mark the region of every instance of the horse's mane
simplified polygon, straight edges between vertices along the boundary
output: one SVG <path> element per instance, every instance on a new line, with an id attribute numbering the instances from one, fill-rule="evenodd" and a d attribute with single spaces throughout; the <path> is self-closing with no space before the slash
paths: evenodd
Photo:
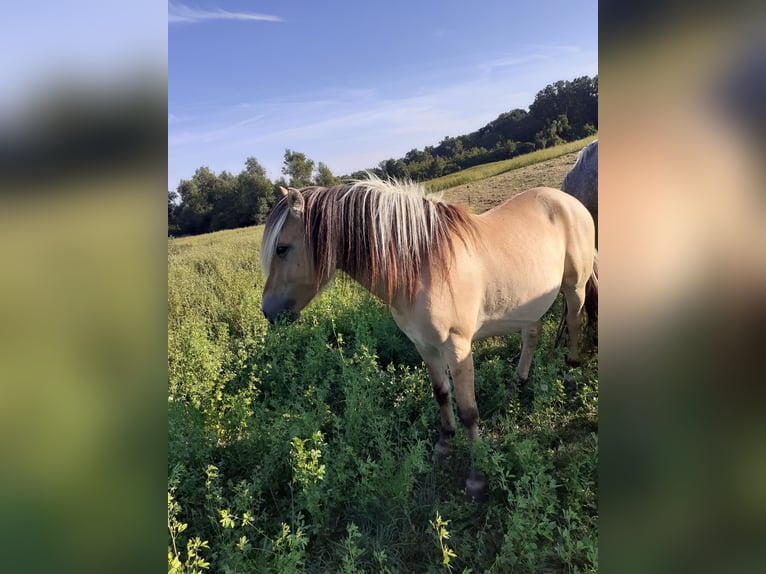
<path id="1" fill-rule="evenodd" d="M 475 224 L 466 208 L 446 203 L 439 197 L 427 195 L 423 186 L 409 181 L 385 180 L 369 175 L 368 179 L 328 188 L 308 187 L 300 190 L 305 200 L 303 219 L 309 252 L 312 257 L 318 285 L 338 268 L 368 287 L 385 293 L 390 298 L 398 288 L 410 298 L 414 295 L 418 279 L 425 265 L 446 278 L 454 253 L 454 240 L 465 242 L 475 237 Z M 261 246 L 261 266 L 267 274 L 276 248 L 277 239 L 289 212 L 286 198 L 282 198 L 268 216 Z"/>

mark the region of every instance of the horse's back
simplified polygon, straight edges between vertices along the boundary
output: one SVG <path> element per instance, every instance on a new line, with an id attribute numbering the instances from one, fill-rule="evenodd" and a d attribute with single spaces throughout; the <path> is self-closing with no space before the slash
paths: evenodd
<path id="1" fill-rule="evenodd" d="M 536 236 L 538 240 L 544 235 L 577 231 L 587 234 L 593 223 L 584 205 L 572 196 L 553 188 L 539 187 L 524 191 L 478 217 L 487 222 L 498 233 L 511 233 L 515 235 L 522 233 L 527 236 Z"/>
<path id="2" fill-rule="evenodd" d="M 595 250 L 595 230 L 592 217 L 582 203 L 573 197 L 557 189 L 541 187 L 527 190 L 480 216 L 484 224 L 483 242 L 486 254 L 492 265 L 499 267 L 503 261 L 516 268 L 539 270 L 552 276 L 578 272 L 590 273 L 590 266 Z"/>

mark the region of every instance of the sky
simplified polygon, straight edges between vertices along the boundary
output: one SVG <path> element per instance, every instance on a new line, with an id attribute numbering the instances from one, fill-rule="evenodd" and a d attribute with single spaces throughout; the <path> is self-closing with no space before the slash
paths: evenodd
<path id="1" fill-rule="evenodd" d="M 336 176 L 375 166 L 381 161 L 404 156 L 409 150 L 437 144 L 445 137 L 470 133 L 513 108 L 527 109 L 538 92 L 550 83 L 598 74 L 597 0 L 542 0 L 536 1 L 484 0 L 469 3 L 455 0 L 317 1 L 302 0 L 192 0 L 168 3 L 168 189 L 173 190 L 199 167 L 239 174 L 249 156 L 257 159 L 272 180 L 280 178 L 286 148 L 303 153 L 316 162 L 324 162 Z"/>

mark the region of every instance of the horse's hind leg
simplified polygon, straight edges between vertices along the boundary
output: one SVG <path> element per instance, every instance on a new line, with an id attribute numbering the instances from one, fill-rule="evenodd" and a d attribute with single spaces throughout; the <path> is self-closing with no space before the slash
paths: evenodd
<path id="1" fill-rule="evenodd" d="M 566 299 L 567 312 L 566 321 L 569 339 L 569 352 L 566 359 L 568 364 L 573 365 L 580 365 L 579 345 L 581 336 L 582 314 L 582 310 L 585 299 L 585 284 L 574 287 L 561 287 Z"/>
<path id="2" fill-rule="evenodd" d="M 527 382 L 532 359 L 534 355 L 539 338 L 542 321 L 538 321 L 522 329 L 521 333 L 522 337 L 522 350 L 516 372 L 522 385 Z"/>
<path id="3" fill-rule="evenodd" d="M 450 449 L 451 440 L 455 432 L 455 421 L 451 403 L 450 385 L 447 370 L 447 363 L 437 350 L 416 346 L 419 352 L 427 366 L 431 381 L 434 397 L 440 408 L 441 422 L 439 437 L 434 447 L 436 455 L 440 458 L 446 457 Z"/>

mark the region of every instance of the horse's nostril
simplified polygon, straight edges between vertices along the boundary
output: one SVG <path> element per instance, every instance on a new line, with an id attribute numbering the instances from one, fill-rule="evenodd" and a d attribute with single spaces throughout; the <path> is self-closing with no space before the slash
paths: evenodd
<path id="1" fill-rule="evenodd" d="M 261 308 L 266 319 L 272 324 L 278 321 L 280 317 L 284 317 L 288 323 L 293 321 L 300 316 L 300 312 L 296 310 L 294 301 L 285 297 L 277 296 L 265 296 Z"/>

